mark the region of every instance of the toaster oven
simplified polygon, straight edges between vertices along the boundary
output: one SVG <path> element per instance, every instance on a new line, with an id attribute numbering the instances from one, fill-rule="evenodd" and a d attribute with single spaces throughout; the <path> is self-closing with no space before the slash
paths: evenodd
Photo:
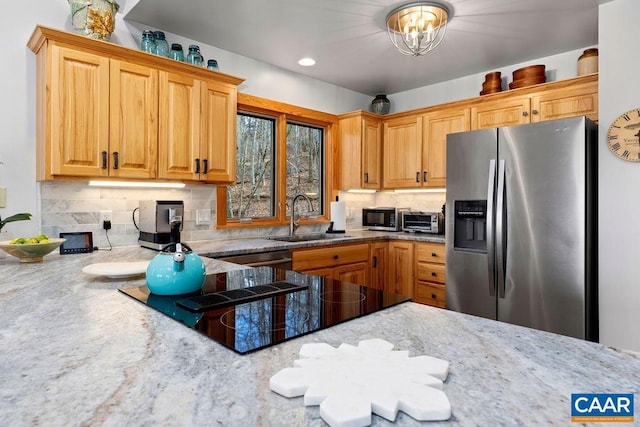
<path id="1" fill-rule="evenodd" d="M 402 221 L 403 225 L 402 227 L 403 231 L 408 232 L 439 234 L 444 234 L 444 215 L 440 212 L 404 212 Z"/>

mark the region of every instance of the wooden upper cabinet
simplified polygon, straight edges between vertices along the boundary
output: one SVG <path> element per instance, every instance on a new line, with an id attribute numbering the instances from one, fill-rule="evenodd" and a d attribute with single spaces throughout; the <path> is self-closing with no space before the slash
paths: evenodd
<path id="1" fill-rule="evenodd" d="M 356 189 L 380 189 L 382 184 L 381 168 L 382 158 L 382 145 L 381 120 L 376 115 L 361 111 L 339 117 L 340 172 L 339 188 L 343 190 Z"/>
<path id="2" fill-rule="evenodd" d="M 427 114 L 423 118 L 423 141 L 422 160 L 423 170 L 422 183 L 424 187 L 444 187 L 446 183 L 446 140 L 448 134 L 466 131 L 470 130 L 470 112 L 469 108 L 450 108 Z"/>
<path id="3" fill-rule="evenodd" d="M 157 171 L 158 111 L 158 71 L 148 67 L 117 60 L 111 60 L 110 73 L 110 134 L 109 143 L 111 172 L 109 176 L 132 178 L 155 178 Z"/>
<path id="4" fill-rule="evenodd" d="M 481 102 L 471 107 L 471 129 L 474 130 L 524 124 L 530 122 L 530 99 L 527 95 L 523 97 L 517 97 L 493 100 L 485 102 Z"/>
<path id="5" fill-rule="evenodd" d="M 593 82 L 588 82 L 568 88 L 561 88 L 534 95 L 531 99 L 531 122 L 537 122 L 584 115 L 594 121 L 598 121 L 598 86 L 597 81 Z"/>
<path id="6" fill-rule="evenodd" d="M 412 116 L 390 119 L 384 122 L 383 167 L 383 188 L 413 188 L 422 186 L 422 178 L 422 116 Z"/>
<path id="7" fill-rule="evenodd" d="M 201 166 L 200 161 L 200 81 L 190 76 L 161 71 L 160 76 L 160 86 L 159 97 L 160 101 L 159 114 L 159 178 L 190 180 L 197 180 Z"/>
<path id="8" fill-rule="evenodd" d="M 39 82 L 37 95 L 40 102 L 46 103 L 43 111 L 39 111 L 38 119 L 46 122 L 40 136 L 51 142 L 46 148 L 46 160 L 41 163 L 45 170 L 40 172 L 40 179 L 57 175 L 80 176 L 108 176 L 108 170 L 106 165 L 109 142 L 109 59 L 98 55 L 56 46 L 51 50 L 50 64 L 39 64 L 39 67 L 50 65 L 52 78 L 47 82 Z"/>
<path id="9" fill-rule="evenodd" d="M 28 43 L 37 60 L 37 78 L 36 163 L 38 180 L 74 178 L 167 179 L 229 183 L 235 178 L 235 131 L 237 86 L 243 80 L 232 76 L 94 39 L 37 25 Z"/>
<path id="10" fill-rule="evenodd" d="M 208 81 L 202 83 L 201 96 L 201 115 L 202 119 L 201 128 L 201 146 L 200 150 L 201 162 L 201 180 L 220 183 L 235 183 L 236 177 L 236 118 L 237 92 L 235 88 L 216 82 Z M 228 143 L 233 140 L 233 144 Z"/>

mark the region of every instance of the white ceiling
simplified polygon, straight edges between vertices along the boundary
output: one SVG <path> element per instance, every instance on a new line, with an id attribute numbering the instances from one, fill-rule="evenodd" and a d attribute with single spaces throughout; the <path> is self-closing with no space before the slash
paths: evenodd
<path id="1" fill-rule="evenodd" d="M 491 70 L 597 44 L 598 4 L 610 0 L 449 0 L 445 3 L 453 13 L 445 39 L 437 49 L 423 57 L 408 57 L 400 54 L 390 42 L 384 24 L 387 13 L 404 2 L 395 0 L 140 0 L 124 19 L 169 32 L 365 94 L 395 93 L 463 76 Z M 318 63 L 313 67 L 301 67 L 296 62 L 303 56 L 312 56 Z"/>

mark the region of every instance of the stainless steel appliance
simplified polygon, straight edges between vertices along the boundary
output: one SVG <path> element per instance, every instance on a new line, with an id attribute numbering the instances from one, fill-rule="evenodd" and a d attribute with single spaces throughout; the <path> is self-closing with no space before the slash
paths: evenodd
<path id="1" fill-rule="evenodd" d="M 490 129 L 448 135 L 447 141 L 446 251 L 446 307 L 453 310 L 556 333 L 594 341 L 598 340 L 597 273 L 597 127 L 585 117 L 574 118 L 496 129 Z"/>
<path id="2" fill-rule="evenodd" d="M 241 354 L 248 353 L 375 312 L 410 300 L 410 298 L 368 287 L 317 276 L 308 275 L 265 266 L 207 275 L 201 290 L 192 294 L 167 296 L 150 294 L 147 286 L 126 287 L 119 290 L 144 304 L 205 335 L 217 342 Z"/>
<path id="3" fill-rule="evenodd" d="M 362 223 L 363 227 L 373 230 L 382 231 L 400 231 L 402 228 L 402 219 L 401 212 L 410 210 L 407 208 L 381 207 L 372 207 L 368 208 L 363 208 L 362 213 Z"/>
<path id="4" fill-rule="evenodd" d="M 439 234 L 444 234 L 444 217 L 442 213 L 438 212 L 425 212 L 407 211 L 402 213 L 402 227 L 403 231 L 408 232 Z"/>
<path id="5" fill-rule="evenodd" d="M 291 252 L 288 250 L 279 250 L 274 251 L 246 254 L 234 255 L 216 258 L 224 261 L 254 267 L 269 266 L 287 270 L 291 270 L 292 266 L 292 261 Z"/>
<path id="6" fill-rule="evenodd" d="M 179 234 L 183 227 L 184 205 L 184 201 L 169 201 L 160 200 L 156 201 L 140 201 L 139 208 L 139 227 L 140 235 L 138 241 L 141 246 L 156 250 L 160 250 L 171 242 L 171 234 L 173 229 L 174 235 L 174 240 L 180 241 Z"/>

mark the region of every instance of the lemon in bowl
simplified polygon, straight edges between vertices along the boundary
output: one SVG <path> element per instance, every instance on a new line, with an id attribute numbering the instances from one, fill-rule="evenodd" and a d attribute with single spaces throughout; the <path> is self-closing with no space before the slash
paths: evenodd
<path id="1" fill-rule="evenodd" d="M 44 256 L 50 253 L 61 245 L 66 239 L 62 238 L 50 238 L 45 235 L 40 235 L 36 237 L 26 238 L 19 238 L 7 241 L 0 241 L 0 249 L 13 256 L 19 258 L 20 262 L 28 263 L 33 262 L 42 262 Z"/>

